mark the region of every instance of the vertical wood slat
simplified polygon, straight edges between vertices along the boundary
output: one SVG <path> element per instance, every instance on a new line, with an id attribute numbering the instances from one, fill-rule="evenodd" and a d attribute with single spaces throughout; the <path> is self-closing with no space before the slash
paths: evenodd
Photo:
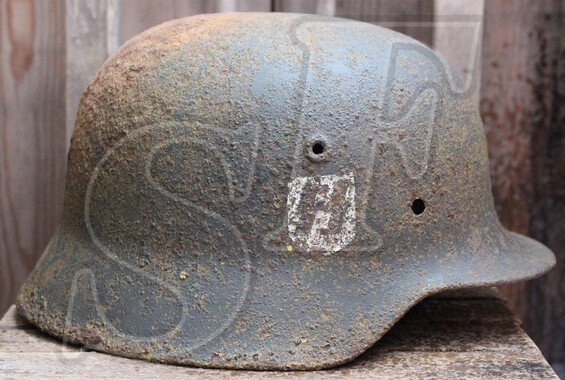
<path id="1" fill-rule="evenodd" d="M 298 13 L 317 14 L 329 16 L 335 15 L 336 9 L 336 0 L 314 0 L 310 1 L 296 0 L 276 0 L 272 3 L 274 4 L 273 11 L 278 12 L 289 12 Z"/>
<path id="2" fill-rule="evenodd" d="M 349 18 L 381 25 L 405 34 L 418 40 L 431 47 L 433 40 L 433 0 L 409 0 L 401 1 L 379 0 L 366 0 L 364 1 L 336 1 L 335 16 Z"/>
<path id="3" fill-rule="evenodd" d="M 507 2 L 502 0 L 485 1 L 485 18 L 481 94 L 481 111 L 488 139 L 495 204 L 502 223 L 511 230 L 531 236 L 547 244 L 557 255 L 557 267 L 541 279 L 504 287 L 502 291 L 525 321 L 525 327 L 551 362 L 565 362 L 565 232 L 565 16 L 565 0 L 555 0 Z"/>
<path id="4" fill-rule="evenodd" d="M 271 12 L 271 0 L 215 0 L 215 12 L 246 12 L 250 11 L 265 12 Z"/>
<path id="5" fill-rule="evenodd" d="M 158 1 L 150 0 L 120 0 L 120 26 L 119 39 L 121 44 L 138 34 L 151 27 L 170 20 L 189 16 L 197 14 L 214 12 L 216 9 L 216 3 L 211 1 L 201 0 L 162 0 Z"/>
<path id="6" fill-rule="evenodd" d="M 62 209 L 65 168 L 65 36 L 65 19 L 64 0 L 0 0 L 0 257 L 0 314 L 4 312 L 13 301 L 17 291 L 36 261 L 56 228 Z"/>
<path id="7" fill-rule="evenodd" d="M 434 20 L 433 47 L 460 77 L 465 87 L 477 106 L 479 105 L 480 91 L 481 59 L 483 24 L 484 0 L 457 1 L 449 0 L 434 0 Z"/>
<path id="8" fill-rule="evenodd" d="M 433 0 L 413 0 L 401 1 L 379 0 L 350 1 L 328 0 L 306 1 L 296 0 L 274 0 L 274 11 L 283 12 L 313 13 L 348 18 L 383 25 L 408 35 L 430 46 L 433 41 Z"/>
<path id="9" fill-rule="evenodd" d="M 109 54 L 113 53 L 119 47 L 120 43 L 120 30 L 121 0 L 106 0 L 106 6 L 107 10 L 106 15 L 106 49 Z"/>
<path id="10" fill-rule="evenodd" d="M 67 148 L 69 143 L 73 128 L 78 104 L 81 96 L 91 79 L 110 54 L 110 49 L 116 48 L 118 37 L 118 29 L 116 25 L 110 25 L 111 22 L 117 22 L 118 18 L 116 14 L 119 10 L 115 0 L 66 0 L 66 63 L 67 67 L 66 90 L 66 102 Z"/>
<path id="11" fill-rule="evenodd" d="M 273 11 L 278 12 L 285 12 L 302 13 L 315 14 L 318 6 L 318 1 L 289 0 L 274 0 L 274 7 Z"/>

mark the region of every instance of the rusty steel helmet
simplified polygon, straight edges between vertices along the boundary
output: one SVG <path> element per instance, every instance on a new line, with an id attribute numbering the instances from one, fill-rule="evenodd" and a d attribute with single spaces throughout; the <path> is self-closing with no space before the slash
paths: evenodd
<path id="1" fill-rule="evenodd" d="M 314 15 L 245 13 L 204 15 L 169 22 L 146 31 L 125 44 L 102 67 L 82 97 L 70 148 L 63 221 L 17 298 L 18 312 L 44 331 L 69 342 L 120 355 L 170 363 L 221 368 L 274 369 L 322 369 L 350 361 L 376 342 L 410 307 L 428 295 L 448 289 L 499 284 L 538 276 L 554 266 L 554 254 L 540 243 L 503 229 L 493 207 L 486 143 L 480 116 L 457 78 L 440 57 L 425 46 L 401 34 L 366 23 Z"/>

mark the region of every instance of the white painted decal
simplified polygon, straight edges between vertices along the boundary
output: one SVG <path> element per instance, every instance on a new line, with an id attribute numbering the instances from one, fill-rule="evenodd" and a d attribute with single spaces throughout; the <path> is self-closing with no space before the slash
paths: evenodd
<path id="1" fill-rule="evenodd" d="M 355 196 L 355 178 L 351 173 L 343 175 L 328 175 L 316 177 L 298 177 L 288 184 L 289 190 L 287 201 L 288 211 L 288 231 L 294 250 L 320 253 L 328 255 L 339 251 L 351 243 L 355 236 L 356 215 Z"/>

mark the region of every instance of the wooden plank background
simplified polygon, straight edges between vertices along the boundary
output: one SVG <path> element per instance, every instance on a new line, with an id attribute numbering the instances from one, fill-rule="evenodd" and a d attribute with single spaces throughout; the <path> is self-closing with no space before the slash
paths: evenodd
<path id="1" fill-rule="evenodd" d="M 26 0 L 12 1 L 0 0 L 0 208 L 0 312 L 4 312 L 13 301 L 15 294 L 40 255 L 55 229 L 61 214 L 66 162 L 65 97 L 65 11 L 64 2 L 57 0 Z"/>
<path id="2" fill-rule="evenodd" d="M 272 11 L 318 13 L 375 22 L 410 35 L 437 49 L 468 83 L 474 98 L 480 106 L 488 138 L 495 201 L 501 221 L 508 229 L 531 236 L 547 244 L 558 256 L 557 268 L 541 279 L 501 288 L 513 309 L 525 322 L 525 327 L 552 364 L 559 368 L 565 359 L 565 0 L 474 0 L 465 2 L 456 0 L 137 0 L 0 0 L 0 314 L 7 310 L 20 286 L 46 245 L 61 216 L 67 150 L 80 94 L 103 61 L 123 42 L 147 28 L 170 19 L 201 13 L 235 11 Z M 470 21 L 472 33 L 457 28 Z"/>
<path id="3" fill-rule="evenodd" d="M 518 1 L 490 0 L 485 3 L 484 41 L 482 61 L 481 112 L 488 138 L 494 196 L 499 218 L 508 229 L 531 236 L 549 246 L 557 255 L 557 267 L 540 279 L 506 287 L 504 291 L 513 308 L 524 320 L 526 330 L 538 344 L 550 362 L 561 367 L 565 361 L 565 125 L 565 0 Z"/>

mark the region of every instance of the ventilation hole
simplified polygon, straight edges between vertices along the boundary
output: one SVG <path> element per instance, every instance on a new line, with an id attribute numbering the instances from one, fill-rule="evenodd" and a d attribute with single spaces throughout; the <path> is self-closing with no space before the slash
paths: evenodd
<path id="1" fill-rule="evenodd" d="M 318 142 L 319 143 L 315 143 L 312 147 L 312 152 L 317 155 L 322 154 L 324 151 L 324 146 L 323 144 Z"/>
<path id="2" fill-rule="evenodd" d="M 417 215 L 422 214 L 425 210 L 426 207 L 424 201 L 421 199 L 418 199 L 414 200 L 411 207 L 413 212 Z"/>

